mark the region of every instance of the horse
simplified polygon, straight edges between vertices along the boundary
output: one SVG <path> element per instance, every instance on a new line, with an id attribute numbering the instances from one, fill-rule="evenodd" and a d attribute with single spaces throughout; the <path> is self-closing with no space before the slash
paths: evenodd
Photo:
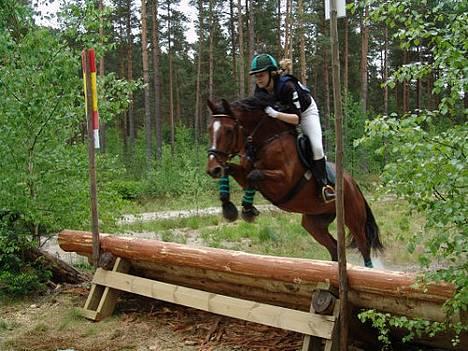
<path id="1" fill-rule="evenodd" d="M 321 199 L 319 186 L 299 158 L 296 145 L 297 133 L 295 126 L 269 117 L 263 110 L 269 103 L 255 97 L 250 97 L 230 103 L 223 99 L 221 103 L 216 104 L 208 99 L 208 105 L 212 113 L 212 117 L 208 127 L 211 146 L 208 151 L 207 174 L 216 179 L 228 175 L 233 177 L 244 189 L 253 187 L 274 205 L 285 211 L 302 214 L 302 226 L 322 245 L 326 247 L 333 261 L 337 261 L 337 241 L 329 232 L 328 228 L 336 216 L 335 202 L 326 203 Z M 358 248 L 363 257 L 365 266 L 372 269 L 371 249 L 383 251 L 383 246 L 379 234 L 379 229 L 371 209 L 354 179 L 344 171 L 343 184 L 345 223 L 351 234 L 350 247 Z M 228 199 L 223 205 L 223 215 L 227 217 L 225 209 L 231 209 L 230 221 L 237 218 L 237 209 Z M 231 161 L 236 155 L 240 160 L 238 164 Z M 327 166 L 335 168 L 331 162 Z"/>

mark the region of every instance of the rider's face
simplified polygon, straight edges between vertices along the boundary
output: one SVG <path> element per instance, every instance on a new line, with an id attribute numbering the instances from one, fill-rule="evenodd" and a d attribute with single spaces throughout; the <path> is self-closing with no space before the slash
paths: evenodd
<path id="1" fill-rule="evenodd" d="M 255 78 L 257 86 L 260 88 L 268 89 L 272 83 L 273 80 L 270 80 L 270 73 L 267 71 L 262 71 L 264 72 L 259 72 L 255 74 Z"/>

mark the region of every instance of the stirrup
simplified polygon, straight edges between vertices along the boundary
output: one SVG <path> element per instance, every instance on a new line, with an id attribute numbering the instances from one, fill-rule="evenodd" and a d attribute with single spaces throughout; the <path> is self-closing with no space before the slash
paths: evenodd
<path id="1" fill-rule="evenodd" d="M 323 199 L 325 203 L 330 203 L 334 201 L 335 201 L 336 196 L 335 191 L 333 187 L 329 185 L 326 185 L 322 187 L 322 199 Z M 330 192 L 331 190 L 331 194 Z"/>

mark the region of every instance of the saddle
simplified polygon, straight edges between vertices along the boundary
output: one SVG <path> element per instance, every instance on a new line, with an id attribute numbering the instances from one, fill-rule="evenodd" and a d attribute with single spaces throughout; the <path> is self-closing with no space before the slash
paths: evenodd
<path id="1" fill-rule="evenodd" d="M 314 166 L 312 161 L 313 159 L 313 154 L 310 141 L 308 137 L 304 133 L 299 133 L 296 140 L 296 146 L 299 158 L 301 162 L 306 169 L 311 170 Z M 330 162 L 327 162 L 326 165 L 327 180 L 328 180 L 330 184 L 336 184 L 336 172 L 334 168 L 332 168 Z"/>

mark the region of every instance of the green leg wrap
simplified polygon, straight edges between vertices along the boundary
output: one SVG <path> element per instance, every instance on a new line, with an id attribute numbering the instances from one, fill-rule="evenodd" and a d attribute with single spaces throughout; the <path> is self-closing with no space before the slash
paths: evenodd
<path id="1" fill-rule="evenodd" d="M 253 204 L 254 197 L 256 192 L 256 190 L 251 188 L 247 188 L 246 190 L 245 188 L 244 195 L 242 201 L 242 206 L 251 205 Z"/>
<path id="2" fill-rule="evenodd" d="M 225 200 L 229 200 L 230 194 L 229 182 L 229 178 L 228 176 L 224 176 L 220 178 L 219 183 L 220 198 L 222 201 Z"/>

